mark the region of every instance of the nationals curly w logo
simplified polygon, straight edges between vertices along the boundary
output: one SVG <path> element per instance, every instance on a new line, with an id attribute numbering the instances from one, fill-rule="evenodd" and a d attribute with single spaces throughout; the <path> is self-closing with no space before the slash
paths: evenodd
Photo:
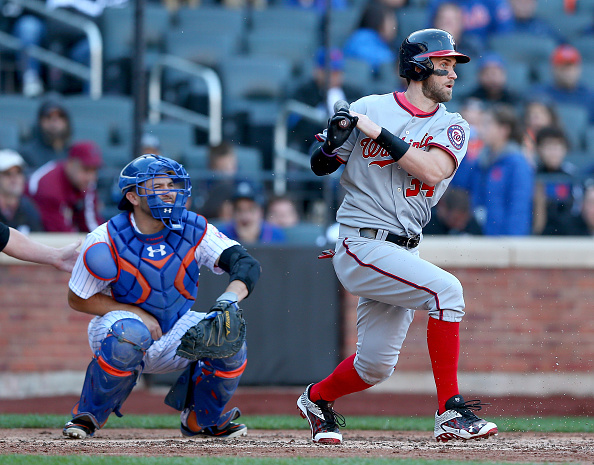
<path id="1" fill-rule="evenodd" d="M 447 130 L 448 139 L 457 150 L 460 150 L 464 144 L 465 140 L 465 133 L 464 129 L 459 125 L 455 124 L 450 126 Z"/>

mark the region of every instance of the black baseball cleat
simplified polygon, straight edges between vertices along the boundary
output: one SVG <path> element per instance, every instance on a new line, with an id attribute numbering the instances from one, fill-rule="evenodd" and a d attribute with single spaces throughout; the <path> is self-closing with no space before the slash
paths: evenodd
<path id="1" fill-rule="evenodd" d="M 440 415 L 436 411 L 435 418 L 435 422 L 434 435 L 437 441 L 446 442 L 450 440 L 474 440 L 485 439 L 491 436 L 496 436 L 498 432 L 497 424 L 478 418 L 471 410 L 481 410 L 483 404 L 478 400 L 472 400 L 465 402 L 461 395 L 456 395 L 449 399 L 445 405 L 446 411 Z"/>
<path id="2" fill-rule="evenodd" d="M 302 395 L 297 399 L 297 406 L 302 417 L 308 420 L 311 429 L 313 442 L 323 444 L 335 444 L 337 445 L 342 443 L 342 436 L 338 426 L 342 427 L 347 426 L 344 417 L 333 410 L 333 402 L 328 402 L 323 400 L 312 402 L 309 397 L 310 388 L 314 384 L 310 384 Z"/>
<path id="3" fill-rule="evenodd" d="M 229 421 L 222 425 L 215 425 L 202 428 L 196 432 L 187 426 L 187 417 L 191 410 L 187 409 L 181 415 L 182 420 L 180 426 L 180 430 L 183 436 L 189 438 L 205 438 L 228 439 L 247 435 L 247 429 L 246 425 Z M 231 419 L 237 419 L 240 415 L 237 409 L 237 413 Z"/>
<path id="4" fill-rule="evenodd" d="M 67 422 L 63 429 L 63 435 L 68 438 L 75 439 L 84 439 L 93 436 L 96 429 L 94 425 L 81 419 L 74 419 Z"/>

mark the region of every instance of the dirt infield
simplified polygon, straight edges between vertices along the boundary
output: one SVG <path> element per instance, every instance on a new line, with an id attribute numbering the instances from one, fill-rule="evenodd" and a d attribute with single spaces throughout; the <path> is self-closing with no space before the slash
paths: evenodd
<path id="1" fill-rule="evenodd" d="M 227 441 L 182 439 L 179 430 L 116 429 L 106 428 L 96 433 L 95 437 L 82 441 L 69 440 L 62 437 L 60 429 L 0 429 L 0 454 L 28 454 L 61 455 L 71 454 L 149 456 L 181 456 L 204 457 L 212 456 L 253 457 L 382 457 L 404 459 L 417 459 L 485 461 L 501 461 L 549 463 L 573 463 L 594 464 L 594 433 L 567 434 L 555 433 L 510 433 L 502 431 L 497 437 L 483 441 L 435 443 L 431 432 L 367 431 L 343 429 L 344 444 L 340 446 L 312 445 L 308 430 L 249 430 L 247 437 Z M 485 419 L 494 416 L 566 416 L 594 416 L 594 399 L 557 396 L 549 398 L 481 398 L 490 404 L 485 413 Z M 369 393 L 357 393 L 342 399 L 338 410 L 346 416 L 365 415 L 425 416 L 433 414 L 435 400 L 427 396 Z M 296 414 L 295 402 L 301 391 L 296 388 L 239 388 L 231 403 L 240 408 L 244 415 L 283 414 Z M 66 421 L 77 396 L 64 396 L 48 398 L 22 399 L 0 399 L 0 413 L 20 413 L 63 414 Z M 122 408 L 123 414 L 175 414 L 174 410 L 163 404 L 164 392 L 150 392 L 141 390 L 133 392 Z"/>
<path id="2" fill-rule="evenodd" d="M 356 431 L 344 430 L 344 444 L 340 446 L 320 446 L 311 443 L 308 431 L 296 430 L 277 431 L 261 430 L 251 430 L 246 437 L 225 441 L 206 439 L 192 440 L 182 439 L 178 430 L 165 430 L 103 429 L 93 438 L 82 441 L 63 439 L 60 431 L 43 429 L 0 430 L 0 454 L 81 455 L 171 456 L 196 457 L 223 456 L 232 457 L 330 457 L 344 458 L 353 457 L 380 457 L 404 459 L 416 459 L 531 462 L 592 464 L 594 455 L 594 434 L 564 434 L 502 433 L 497 437 L 484 441 L 436 443 L 428 432 L 400 432 Z"/>

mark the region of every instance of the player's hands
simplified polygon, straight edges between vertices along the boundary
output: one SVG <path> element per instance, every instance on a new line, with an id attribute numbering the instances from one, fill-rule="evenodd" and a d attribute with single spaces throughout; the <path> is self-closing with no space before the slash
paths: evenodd
<path id="1" fill-rule="evenodd" d="M 155 341 L 159 340 L 162 336 L 162 331 L 160 326 L 157 320 L 154 316 L 138 307 L 130 306 L 134 308 L 133 312 L 139 316 L 147 327 L 150 333 L 153 340 Z"/>
<path id="2" fill-rule="evenodd" d="M 326 137 L 326 142 L 324 145 L 324 151 L 329 154 L 344 144 L 357 124 L 358 117 L 348 111 L 342 110 L 336 113 L 329 119 Z"/>
<path id="3" fill-rule="evenodd" d="M 76 249 L 78 249 L 81 244 L 82 240 L 77 240 L 77 241 L 66 246 L 62 248 L 58 249 L 58 255 L 56 261 L 53 266 L 59 270 L 67 272 L 71 272 L 77 260 L 79 253 Z"/>
<path id="4" fill-rule="evenodd" d="M 367 115 L 357 113 L 351 110 L 351 114 L 357 117 L 357 128 L 367 136 L 375 140 L 380 134 L 382 128 L 377 124 L 370 119 Z"/>

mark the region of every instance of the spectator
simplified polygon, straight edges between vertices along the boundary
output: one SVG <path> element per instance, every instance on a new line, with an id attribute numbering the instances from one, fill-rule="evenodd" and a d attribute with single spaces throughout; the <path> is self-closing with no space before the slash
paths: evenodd
<path id="1" fill-rule="evenodd" d="M 300 214 L 296 204 L 291 197 L 285 195 L 283 196 L 276 196 L 269 200 L 266 211 L 266 220 L 271 224 L 284 228 L 289 228 L 297 225 L 300 221 Z"/>
<path id="2" fill-rule="evenodd" d="M 98 171 L 103 162 L 100 150 L 92 141 L 82 141 L 72 145 L 70 149 L 66 160 L 49 162 L 31 175 L 28 188 L 29 194 L 36 203 L 41 214 L 43 225 L 46 231 L 57 232 L 89 232 L 104 222 L 99 215 L 99 201 L 97 197 L 96 185 Z"/>
<path id="3" fill-rule="evenodd" d="M 537 16 L 537 0 L 509 0 L 512 13 L 512 23 L 509 32 L 521 34 L 527 34 L 532 36 L 553 38 L 556 42 L 560 43 L 565 42 L 565 38 L 554 28 L 547 22 Z"/>
<path id="4" fill-rule="evenodd" d="M 455 173 L 451 183 L 451 187 L 458 187 L 467 191 L 470 191 L 472 184 L 472 179 L 476 174 L 478 170 L 478 159 L 484 145 L 483 141 L 480 135 L 480 128 L 482 124 L 482 119 L 485 109 L 485 105 L 481 100 L 474 98 L 465 99 L 459 112 L 468 123 L 470 127 L 468 146 L 467 153 Z"/>
<path id="5" fill-rule="evenodd" d="M 22 157 L 14 150 L 6 149 L 0 151 L 0 222 L 19 231 L 24 234 L 31 232 L 36 232 L 43 231 L 40 215 L 36 207 L 30 199 L 24 196 L 26 181 L 24 171 L 25 163 Z"/>
<path id="6" fill-rule="evenodd" d="M 201 191 L 198 194 L 194 206 L 201 214 L 211 221 L 230 221 L 232 217 L 233 208 L 231 200 L 235 192 L 238 172 L 238 163 L 237 154 L 234 145 L 226 140 L 217 145 L 210 147 L 208 153 L 208 168 L 210 172 L 209 178 L 200 184 Z"/>
<path id="7" fill-rule="evenodd" d="M 594 123 L 594 91 L 589 87 L 582 83 L 582 58 L 580 52 L 574 47 L 568 44 L 564 44 L 557 47 L 552 53 L 550 62 L 552 67 L 552 82 L 536 87 L 534 91 L 535 95 L 543 95 L 550 98 L 557 104 L 570 104 L 583 107 L 588 110 L 589 118 L 590 123 Z"/>
<path id="8" fill-rule="evenodd" d="M 226 235 L 228 238 L 240 241 L 244 244 L 269 243 L 281 243 L 286 241 L 285 234 L 281 228 L 264 220 L 264 214 L 263 201 L 252 186 L 247 182 L 240 182 L 232 199 L 233 207 L 232 220 L 220 226 L 219 231 Z"/>
<path id="9" fill-rule="evenodd" d="M 560 120 L 555 106 L 550 99 L 542 98 L 531 99 L 525 103 L 522 117 L 524 129 L 523 142 L 524 153 L 532 164 L 536 167 L 536 135 L 541 128 L 555 126 L 553 127 L 560 127 Z"/>
<path id="10" fill-rule="evenodd" d="M 462 8 L 464 19 L 464 29 L 465 33 L 476 37 L 485 48 L 489 38 L 495 34 L 509 31 L 512 24 L 512 12 L 507 0 L 431 0 L 429 3 L 429 17 L 435 17 L 435 13 L 441 4 L 446 3 L 456 3 Z"/>
<path id="11" fill-rule="evenodd" d="M 482 55 L 484 47 L 480 40 L 476 36 L 466 33 L 464 22 L 464 13 L 461 6 L 454 1 L 441 3 L 436 9 L 431 21 L 431 27 L 445 30 L 452 35 L 456 43 L 457 51 L 471 57 L 478 57 Z"/>
<path id="12" fill-rule="evenodd" d="M 537 172 L 534 196 L 534 212 L 533 233 L 547 235 L 561 234 L 573 216 L 577 214 L 576 207 L 581 198 L 581 189 L 577 180 L 578 171 L 576 166 L 566 160 L 569 149 L 569 143 L 563 131 L 557 127 L 546 127 L 538 131 L 536 140 L 537 164 Z"/>
<path id="13" fill-rule="evenodd" d="M 357 59 L 367 62 L 371 67 L 376 75 L 379 71 L 381 66 L 386 63 L 395 64 L 396 60 L 395 49 L 395 41 L 397 34 L 397 18 L 394 10 L 378 0 L 370 0 L 365 9 L 362 16 L 358 27 L 350 36 L 347 40 L 344 46 L 344 57 Z"/>
<path id="14" fill-rule="evenodd" d="M 534 188 L 534 170 L 522 152 L 520 144 L 521 138 L 517 117 L 513 108 L 505 105 L 499 104 L 487 110 L 483 116 L 481 135 L 485 145 L 479 159 L 479 175 L 473 177 L 473 184 L 471 192 L 476 215 L 485 235 L 493 236 L 502 235 L 529 235 L 532 229 L 532 200 Z"/>
<path id="15" fill-rule="evenodd" d="M 446 190 L 439 203 L 434 207 L 430 221 L 423 230 L 424 235 L 482 235 L 482 230 L 473 214 L 470 199 L 468 192 L 462 189 L 450 186 L 448 190 Z"/>
<path id="16" fill-rule="evenodd" d="M 573 218 L 564 231 L 564 235 L 587 236 L 594 236 L 594 182 L 590 179 L 586 184 L 582 203 L 579 215 Z"/>
<path id="17" fill-rule="evenodd" d="M 33 131 L 33 136 L 31 140 L 22 145 L 19 151 L 25 160 L 28 169 L 34 170 L 51 161 L 56 161 L 66 158 L 72 133 L 72 129 L 70 117 L 66 109 L 61 103 L 54 99 L 47 99 L 39 108 L 37 118 L 36 125 Z"/>
<path id="18" fill-rule="evenodd" d="M 344 100 L 351 103 L 364 95 L 362 90 L 344 82 L 344 57 L 342 51 L 337 48 L 332 48 L 328 57 L 325 48 L 320 48 L 317 53 L 311 78 L 296 89 L 290 98 L 297 100 L 317 109 L 322 123 L 318 124 L 295 115 L 290 121 L 291 139 L 297 142 L 291 144 L 306 154 L 314 139 L 312 135 L 321 131 L 330 115 L 334 113 L 333 106 L 339 100 Z"/>
<path id="19" fill-rule="evenodd" d="M 479 63 L 478 76 L 478 83 L 476 87 L 467 97 L 479 99 L 488 104 L 494 104 L 499 103 L 511 105 L 516 105 L 521 103 L 521 97 L 516 93 L 510 90 L 508 86 L 507 77 L 506 65 L 502 57 L 494 52 L 491 52 L 484 55 Z"/>

